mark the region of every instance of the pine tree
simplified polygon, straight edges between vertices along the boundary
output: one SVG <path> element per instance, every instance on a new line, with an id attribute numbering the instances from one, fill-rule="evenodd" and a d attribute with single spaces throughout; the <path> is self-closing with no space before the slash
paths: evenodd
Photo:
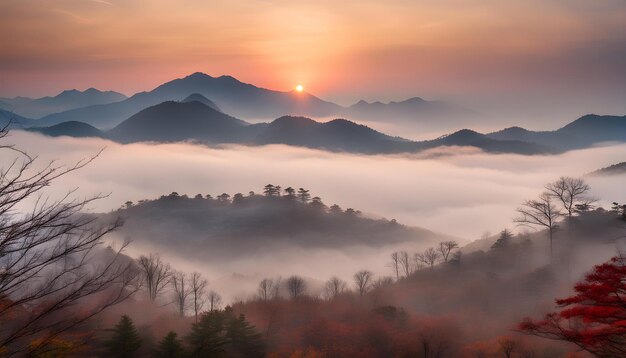
<path id="1" fill-rule="evenodd" d="M 135 357 L 137 352 L 141 346 L 141 340 L 137 331 L 133 324 L 132 320 L 127 316 L 123 315 L 117 325 L 111 330 L 112 334 L 108 341 L 104 342 L 110 357 L 121 358 L 126 358 Z"/>
<path id="2" fill-rule="evenodd" d="M 304 188 L 300 188 L 298 189 L 297 198 L 303 203 L 307 203 L 310 201 L 311 195 L 309 194 L 309 190 L 303 189 Z"/>
<path id="3" fill-rule="evenodd" d="M 505 248 L 509 246 L 513 238 L 513 234 L 507 229 L 504 229 L 500 234 L 499 238 L 491 247 L 491 249 L 500 249 Z"/>
<path id="4" fill-rule="evenodd" d="M 245 317 L 242 313 L 239 317 L 230 316 L 228 320 L 228 325 L 226 331 L 226 337 L 228 340 L 228 346 L 227 348 L 229 357 L 264 357 L 264 344 L 262 340 L 262 335 L 258 333 L 255 327 L 246 321 Z"/>
<path id="5" fill-rule="evenodd" d="M 176 332 L 170 331 L 160 342 L 157 348 L 154 353 L 154 357 L 159 358 L 178 358 L 187 357 L 181 341 L 177 336 Z"/>
<path id="6" fill-rule="evenodd" d="M 224 314 L 219 311 L 211 311 L 202 316 L 198 323 L 193 324 L 191 334 L 186 338 L 190 346 L 190 352 L 193 357 L 219 357 L 223 351 L 223 346 L 227 343 L 224 333 L 225 326 L 224 321 Z"/>

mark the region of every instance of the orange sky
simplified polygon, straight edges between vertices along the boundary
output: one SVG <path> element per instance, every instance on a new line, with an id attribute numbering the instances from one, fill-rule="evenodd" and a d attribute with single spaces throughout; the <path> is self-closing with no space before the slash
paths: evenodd
<path id="1" fill-rule="evenodd" d="M 618 92 L 618 98 L 626 92 L 626 3 L 622 0 L 530 0 L 520 1 L 428 0 L 416 1 L 332 0 L 303 1 L 271 0 L 40 0 L 0 1 L 0 32 L 3 36 L 0 52 L 0 96 L 53 94 L 67 88 L 87 88 L 114 89 L 128 94 L 149 89 L 165 81 L 199 71 L 213 75 L 230 74 L 244 81 L 273 89 L 290 90 L 300 82 L 307 90 L 322 97 L 348 103 L 359 98 L 400 99 L 416 95 L 431 97 L 461 97 L 470 92 L 477 96 L 532 94 L 537 97 L 554 93 L 568 95 L 601 97 Z"/>

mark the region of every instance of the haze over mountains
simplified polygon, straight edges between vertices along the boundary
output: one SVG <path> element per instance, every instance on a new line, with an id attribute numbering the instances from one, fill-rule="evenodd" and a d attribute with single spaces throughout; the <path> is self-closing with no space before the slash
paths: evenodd
<path id="1" fill-rule="evenodd" d="M 413 141 L 384 134 L 366 126 L 343 119 L 320 122 L 304 117 L 283 116 L 269 123 L 249 123 L 221 112 L 214 102 L 199 94 L 193 94 L 181 102 L 167 101 L 145 109 L 127 119 L 109 131 L 101 131 L 87 124 L 75 121 L 62 123 L 49 127 L 30 129 L 50 136 L 87 136 L 102 137 L 123 143 L 148 141 L 159 142 L 194 141 L 210 145 L 214 144 L 233 143 L 251 145 L 282 144 L 335 151 L 374 154 L 415 152 L 443 146 L 469 146 L 496 153 L 547 154 L 588 147 L 597 143 L 612 141 L 626 142 L 626 117 L 587 115 L 555 131 L 536 132 L 516 127 L 485 134 L 466 129 L 436 139 L 424 141 Z"/>
<path id="2" fill-rule="evenodd" d="M 116 212 L 100 215 L 105 221 L 111 217 L 122 216 L 126 222 L 118 234 L 122 237 L 128 237 L 137 242 L 162 246 L 186 256 L 223 261 L 235 259 L 241 255 L 250 253 L 249 248 L 254 247 L 254 252 L 273 251 L 277 246 L 294 248 L 319 249 L 335 249 L 359 246 L 380 248 L 404 244 L 416 246 L 424 246 L 450 237 L 423 229 L 405 226 L 390 220 L 368 218 L 353 209 L 344 210 L 336 206 L 329 208 L 318 198 L 304 202 L 294 195 L 283 195 L 279 186 L 280 194 L 266 195 L 251 193 L 230 195 L 223 194 L 216 198 L 199 194 L 194 197 L 173 193 L 154 200 L 145 200 L 133 205 L 129 204 Z M 180 238 L 174 241 L 173 237 Z"/>
<path id="3" fill-rule="evenodd" d="M 102 129 L 110 129 L 144 108 L 167 101 L 180 101 L 193 94 L 199 94 L 209 99 L 224 112 L 239 118 L 250 120 L 271 119 L 286 115 L 292 115 L 316 117 L 341 117 L 374 121 L 401 122 L 412 121 L 416 125 L 425 125 L 439 120 L 438 126 L 455 123 L 458 119 L 474 116 L 474 112 L 456 107 L 440 101 L 426 101 L 419 98 L 414 98 L 404 101 L 385 104 L 378 102 L 372 104 L 363 101 L 349 107 L 345 107 L 321 99 L 308 93 L 293 91 L 285 92 L 266 89 L 242 82 L 230 76 L 213 77 L 202 73 L 195 73 L 189 76 L 168 82 L 150 91 L 138 93 L 128 98 L 115 103 L 89 105 L 82 108 L 74 108 L 45 116 L 39 121 L 38 126 L 49 126 L 68 121 L 81 121 Z"/>
<path id="4" fill-rule="evenodd" d="M 112 91 L 101 91 L 94 88 L 90 88 L 84 91 L 74 90 L 67 90 L 53 97 L 49 96 L 35 99 L 26 97 L 4 98 L 0 98 L 0 108 L 9 111 L 14 112 L 24 117 L 39 118 L 51 114 L 92 105 L 112 103 L 124 100 L 126 96 L 120 93 Z"/>
<path id="5" fill-rule="evenodd" d="M 415 152 L 442 146 L 469 146 L 496 153 L 548 154 L 586 147 L 605 142 L 626 142 L 626 120 L 624 116 L 609 116 L 587 115 L 555 131 L 533 131 L 518 127 L 511 127 L 495 132 L 483 134 L 461 125 L 457 120 L 475 113 L 441 101 L 428 101 L 415 97 L 405 101 L 384 103 L 361 101 L 349 107 L 343 107 L 323 100 L 305 92 L 280 92 L 257 87 L 228 76 L 213 77 L 202 73 L 195 74 L 168 82 L 148 92 L 142 92 L 127 98 L 116 92 L 103 92 L 93 89 L 82 92 L 73 90 L 64 92 L 55 97 L 2 99 L 3 106 L 11 106 L 15 115 L 6 110 L 0 110 L 0 122 L 7 123 L 11 118 L 13 128 L 27 128 L 52 136 L 103 137 L 122 143 L 194 141 L 210 145 L 228 143 L 252 145 L 282 144 L 335 151 L 374 154 Z M 432 140 L 414 141 L 385 134 L 350 120 L 359 118 L 380 123 L 403 122 L 418 126 L 435 124 L 447 128 L 450 134 Z M 21 113 L 39 114 L 61 108 L 71 109 L 47 115 L 40 119 L 31 119 Z M 270 123 L 254 123 L 245 121 L 245 119 L 273 118 Z M 314 120 L 307 116 L 341 118 L 323 122 Z M 451 128 L 466 128 L 452 133 Z"/>

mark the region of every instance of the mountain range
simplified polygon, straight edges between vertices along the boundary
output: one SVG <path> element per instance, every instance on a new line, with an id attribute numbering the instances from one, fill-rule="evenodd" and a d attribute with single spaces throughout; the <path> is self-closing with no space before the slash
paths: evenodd
<path id="1" fill-rule="evenodd" d="M 100 91 L 94 88 L 90 88 L 84 91 L 74 90 L 66 90 L 53 97 L 49 96 L 35 99 L 26 97 L 4 98 L 0 98 L 0 108 L 17 114 L 24 117 L 37 118 L 55 113 L 67 111 L 72 109 L 101 104 L 106 104 L 125 100 L 126 96 L 120 93 L 112 91 Z"/>
<path id="2" fill-rule="evenodd" d="M 200 94 L 194 94 L 192 98 L 185 98 L 182 102 L 168 101 L 146 108 L 131 116 L 110 130 L 102 131 L 88 124 L 76 121 L 66 122 L 48 127 L 37 127 L 28 129 L 48 135 L 90 136 L 107 138 L 121 143 L 144 142 L 161 142 L 192 141 L 208 144 L 235 143 L 249 145 L 282 144 L 335 151 L 371 154 L 414 152 L 444 146 L 470 146 L 497 153 L 542 154 L 557 153 L 573 149 L 584 148 L 598 143 L 611 141 L 626 142 L 626 116 L 610 116 L 586 115 L 558 130 L 537 132 L 515 127 L 496 132 L 484 134 L 466 129 L 432 140 L 422 141 L 413 141 L 384 134 L 366 126 L 344 119 L 337 119 L 326 122 L 319 122 L 305 117 L 283 116 L 271 122 L 252 124 L 224 113 L 211 101 Z"/>
<path id="3" fill-rule="evenodd" d="M 100 129 L 110 129 L 144 108 L 168 101 L 181 101 L 196 93 L 210 99 L 216 107 L 222 111 L 238 118 L 249 120 L 259 120 L 277 118 L 284 115 L 316 117 L 340 117 L 361 120 L 391 122 L 398 121 L 405 122 L 409 119 L 413 125 L 431 124 L 435 123 L 440 126 L 456 123 L 458 118 L 465 118 L 475 115 L 472 111 L 463 109 L 441 101 L 427 101 L 416 97 L 405 101 L 385 103 L 378 102 L 370 103 L 361 101 L 349 107 L 345 107 L 319 98 L 306 92 L 290 91 L 286 92 L 266 89 L 242 82 L 231 76 L 214 77 L 198 72 L 183 78 L 176 79 L 163 84 L 148 92 L 141 92 L 113 103 L 99 103 L 71 108 L 44 116 L 38 122 L 37 126 L 49 126 L 68 121 L 82 121 Z M 16 113 L 28 117 L 29 112 L 13 108 Z"/>

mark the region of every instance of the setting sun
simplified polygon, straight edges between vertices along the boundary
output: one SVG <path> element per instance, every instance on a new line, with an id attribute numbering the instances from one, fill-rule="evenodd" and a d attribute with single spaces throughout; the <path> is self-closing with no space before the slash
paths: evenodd
<path id="1" fill-rule="evenodd" d="M 303 87 L 302 85 L 297 85 L 296 87 L 296 91 L 301 92 L 302 92 L 304 88 Z"/>

